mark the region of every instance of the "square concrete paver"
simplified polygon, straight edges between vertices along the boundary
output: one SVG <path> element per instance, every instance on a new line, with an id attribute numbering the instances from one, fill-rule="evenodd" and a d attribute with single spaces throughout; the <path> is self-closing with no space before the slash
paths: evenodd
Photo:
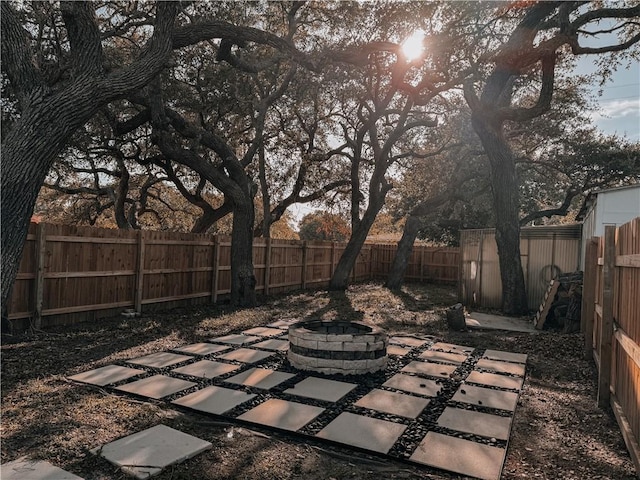
<path id="1" fill-rule="evenodd" d="M 292 378 L 296 375 L 262 368 L 253 368 L 227 379 L 226 382 L 248 386 L 254 387 L 267 390 L 272 388 L 283 382 Z"/>
<path id="2" fill-rule="evenodd" d="M 298 322 L 299 320 L 294 319 L 290 319 L 288 320 L 279 320 L 274 322 L 267 325 L 267 327 L 276 328 L 287 330 L 291 325 Z"/>
<path id="3" fill-rule="evenodd" d="M 382 453 L 387 453 L 406 428 L 405 425 L 346 412 L 343 412 L 316 435 L 317 437 Z"/>
<path id="4" fill-rule="evenodd" d="M 444 378 L 448 378 L 456 369 L 458 367 L 451 365 L 444 365 L 427 362 L 417 361 L 412 361 L 400 370 L 405 372 L 416 373 Z"/>
<path id="5" fill-rule="evenodd" d="M 518 395 L 516 393 L 496 390 L 463 384 L 455 393 L 452 400 L 455 401 L 510 411 L 514 411 L 516 407 Z"/>
<path id="6" fill-rule="evenodd" d="M 356 402 L 354 405 L 365 408 L 409 418 L 416 418 L 424 409 L 428 405 L 429 400 L 424 398 L 393 392 L 378 389 L 374 389 Z"/>
<path id="7" fill-rule="evenodd" d="M 259 337 L 241 334 L 232 334 L 224 336 L 211 339 L 209 341 L 215 342 L 234 345 L 244 345 L 250 343 L 260 339 Z"/>
<path id="8" fill-rule="evenodd" d="M 397 389 L 426 396 L 435 397 L 439 392 L 442 387 L 433 380 L 424 379 L 419 377 L 398 373 L 386 381 L 382 386 Z"/>
<path id="9" fill-rule="evenodd" d="M 251 347 L 275 351 L 287 351 L 289 348 L 289 344 L 288 340 L 268 339 L 261 342 L 255 344 Z"/>
<path id="10" fill-rule="evenodd" d="M 133 359 L 126 362 L 128 363 L 157 368 L 163 368 L 189 360 L 190 360 L 194 357 L 167 352 L 160 352 Z"/>
<path id="11" fill-rule="evenodd" d="M 215 386 L 210 386 L 203 389 L 182 397 L 173 401 L 172 403 L 190 408 L 196 410 L 214 414 L 222 414 L 255 397 L 256 395 L 243 392 Z"/>
<path id="12" fill-rule="evenodd" d="M 277 328 L 260 327 L 256 327 L 242 332 L 246 335 L 255 335 L 271 337 L 274 336 L 282 335 L 282 330 Z"/>
<path id="13" fill-rule="evenodd" d="M 202 360 L 173 370 L 171 372 L 203 378 L 213 378 L 231 372 L 240 368 L 241 366 L 206 360 Z"/>
<path id="14" fill-rule="evenodd" d="M 517 364 L 504 362 L 500 361 L 492 360 L 481 358 L 476 365 L 476 368 L 480 368 L 495 371 L 501 373 L 505 373 L 517 375 L 524 376 L 525 372 L 525 365 L 521 364 Z"/>
<path id="15" fill-rule="evenodd" d="M 284 392 L 293 395 L 321 400 L 334 402 L 338 401 L 357 386 L 356 384 L 337 381 L 313 377 L 308 377 Z"/>
<path id="16" fill-rule="evenodd" d="M 473 347 L 464 346 L 441 342 L 437 342 L 432 347 L 433 350 L 441 350 L 447 352 L 453 353 L 468 354 L 474 351 Z"/>
<path id="17" fill-rule="evenodd" d="M 213 444 L 163 425 L 158 425 L 151 428 L 112 442 L 92 451 L 118 466 L 125 472 L 139 479 L 145 479 L 157 474 L 170 465 L 183 461 L 211 448 Z"/>
<path id="18" fill-rule="evenodd" d="M 450 364 L 459 365 L 466 361 L 468 357 L 466 355 L 455 353 L 445 352 L 430 350 L 425 350 L 420 356 L 420 358 L 431 361 L 446 363 Z"/>
<path id="19" fill-rule="evenodd" d="M 222 346 L 209 343 L 197 343 L 188 345 L 178 348 L 174 349 L 174 350 L 186 353 L 198 355 L 202 356 L 217 353 L 219 353 L 227 350 L 231 347 Z"/>
<path id="20" fill-rule="evenodd" d="M 399 336 L 394 336 L 389 339 L 389 344 L 393 344 L 406 346 L 411 347 L 419 347 L 427 343 L 427 340 L 424 340 L 413 337 Z"/>
<path id="21" fill-rule="evenodd" d="M 243 363 L 247 363 L 251 364 L 259 362 L 275 354 L 266 352 L 245 348 L 241 348 L 236 350 L 219 356 L 218 358 L 229 360 L 233 360 L 238 361 Z"/>
<path id="22" fill-rule="evenodd" d="M 325 410 L 324 408 L 278 399 L 270 399 L 236 418 L 250 422 L 290 431 L 297 431 L 313 420 Z"/>
<path id="23" fill-rule="evenodd" d="M 490 438 L 494 438 L 508 441 L 511 422 L 511 417 L 504 417 L 478 412 L 450 407 L 447 407 L 437 421 L 437 425 L 450 429 L 474 434 Z"/>
<path id="24" fill-rule="evenodd" d="M 403 356 L 409 353 L 412 350 L 409 348 L 405 348 L 398 345 L 388 345 L 387 350 L 387 354 L 390 355 L 399 356 Z"/>
<path id="25" fill-rule="evenodd" d="M 433 432 L 429 432 L 409 459 L 415 462 L 455 472 L 460 474 L 487 480 L 499 480 L 506 451 L 503 449 Z"/>
<path id="26" fill-rule="evenodd" d="M 22 457 L 22 458 L 0 465 L 0 478 L 3 480 L 83 480 L 82 478 L 53 465 L 48 462 L 32 460 Z"/>
<path id="27" fill-rule="evenodd" d="M 192 387 L 196 385 L 195 383 L 162 375 L 156 375 L 119 386 L 116 390 L 135 394 L 151 398 L 158 399 Z"/>
<path id="28" fill-rule="evenodd" d="M 487 358 L 492 360 L 507 361 L 526 364 L 527 359 L 527 355 L 525 354 L 516 353 L 493 350 L 490 349 L 485 351 L 483 358 Z"/>
<path id="29" fill-rule="evenodd" d="M 145 370 L 136 369 L 113 365 L 109 365 L 69 377 L 69 379 L 79 382 L 101 386 L 103 386 L 114 383 L 142 374 L 146 373 Z"/>
<path id="30" fill-rule="evenodd" d="M 475 371 L 472 371 L 466 380 L 467 382 L 474 383 L 502 388 L 515 389 L 517 390 L 521 388 L 523 381 L 523 377 L 512 377 L 504 375 Z"/>

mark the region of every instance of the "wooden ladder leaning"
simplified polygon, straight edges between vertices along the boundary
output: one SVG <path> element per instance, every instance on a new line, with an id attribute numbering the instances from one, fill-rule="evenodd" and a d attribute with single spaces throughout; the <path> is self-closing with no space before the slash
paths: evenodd
<path id="1" fill-rule="evenodd" d="M 535 328 L 541 330 L 543 327 L 549 312 L 554 300 L 560 284 L 559 280 L 555 279 L 550 281 L 543 300 L 535 316 L 534 320 L 534 324 Z"/>

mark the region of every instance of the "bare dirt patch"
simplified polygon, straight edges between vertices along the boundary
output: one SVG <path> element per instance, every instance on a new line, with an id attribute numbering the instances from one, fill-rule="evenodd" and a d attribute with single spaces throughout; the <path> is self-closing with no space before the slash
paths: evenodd
<path id="1" fill-rule="evenodd" d="M 161 423 L 214 443 L 213 449 L 164 472 L 157 479 L 252 479 L 349 479 L 410 478 L 433 479 L 458 478 L 453 475 L 318 444 L 304 443 L 292 437 L 271 432 L 256 432 L 216 421 L 209 417 L 181 413 L 160 402 L 140 402 L 93 387 L 68 382 L 68 376 L 120 360 L 151 353 L 283 319 L 331 319 L 356 320 L 379 326 L 393 333 L 405 332 L 433 335 L 446 342 L 529 354 L 527 376 L 516 413 L 504 470 L 503 479 L 636 479 L 634 469 L 611 411 L 598 410 L 595 399 L 596 372 L 592 364 L 582 358 L 582 335 L 545 332 L 535 335 L 504 332 L 448 332 L 443 310 L 456 301 L 455 289 L 430 285 L 409 285 L 396 295 L 376 284 L 360 284 L 343 293 L 317 291 L 267 298 L 261 307 L 250 310 L 236 310 L 222 306 L 183 308 L 133 319 L 115 318 L 24 336 L 3 337 L 2 349 L 2 464 L 22 456 L 47 460 L 88 480 L 128 478 L 109 463 L 89 453 L 89 449 Z"/>

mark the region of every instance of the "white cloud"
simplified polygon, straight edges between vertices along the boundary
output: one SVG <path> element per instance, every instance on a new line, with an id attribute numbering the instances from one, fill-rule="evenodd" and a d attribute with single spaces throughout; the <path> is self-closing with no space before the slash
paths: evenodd
<path id="1" fill-rule="evenodd" d="M 592 118 L 595 122 L 630 116 L 638 116 L 640 113 L 640 98 L 636 98 L 632 99 L 626 99 L 606 101 L 600 100 L 600 110 L 591 114 Z"/>

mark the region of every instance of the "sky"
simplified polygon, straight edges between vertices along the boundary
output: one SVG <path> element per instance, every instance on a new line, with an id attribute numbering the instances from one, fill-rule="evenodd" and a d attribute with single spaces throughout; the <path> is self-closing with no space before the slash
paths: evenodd
<path id="1" fill-rule="evenodd" d="M 602 95 L 596 98 L 600 107 L 598 111 L 593 113 L 592 118 L 596 126 L 606 134 L 616 134 L 623 135 L 634 141 L 640 141 L 640 62 L 634 62 L 628 69 L 622 68 L 615 72 L 610 80 L 602 88 Z M 578 64 L 577 71 L 581 73 L 586 73 L 594 71 L 593 58 L 587 57 L 581 58 Z M 593 91 L 598 91 L 600 87 L 595 86 Z"/>

